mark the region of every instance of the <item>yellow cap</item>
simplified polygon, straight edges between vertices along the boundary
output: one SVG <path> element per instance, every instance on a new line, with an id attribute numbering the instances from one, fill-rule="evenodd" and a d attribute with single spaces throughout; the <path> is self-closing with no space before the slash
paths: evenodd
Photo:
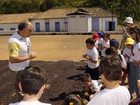
<path id="1" fill-rule="evenodd" d="M 69 105 L 74 105 L 73 102 L 70 102 Z"/>
<path id="2" fill-rule="evenodd" d="M 126 38 L 125 42 L 123 43 L 127 45 L 128 44 L 133 45 L 134 44 L 134 40 L 133 39 L 129 37 L 130 38 Z"/>

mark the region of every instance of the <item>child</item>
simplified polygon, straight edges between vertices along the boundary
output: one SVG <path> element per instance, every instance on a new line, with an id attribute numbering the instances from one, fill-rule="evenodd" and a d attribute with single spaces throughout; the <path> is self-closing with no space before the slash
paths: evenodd
<path id="1" fill-rule="evenodd" d="M 98 40 L 98 45 L 100 45 L 101 44 L 103 40 L 104 32 L 100 31 L 102 32 L 98 32 L 99 39 Z"/>
<path id="2" fill-rule="evenodd" d="M 119 49 L 119 41 L 115 39 L 111 39 L 110 42 L 110 48 L 106 49 L 106 55 L 112 55 L 119 58 L 121 60 L 121 64 L 123 73 L 122 77 L 121 84 L 124 85 L 126 77 L 127 72 L 126 67 L 127 65 L 124 57 L 121 53 Z M 110 52 L 109 53 L 109 51 L 110 51 Z"/>
<path id="3" fill-rule="evenodd" d="M 94 34 L 93 32 L 92 38 L 95 42 L 95 45 L 98 50 L 99 37 L 97 32 L 95 32 Z"/>
<path id="4" fill-rule="evenodd" d="M 88 59 L 87 63 L 87 67 L 85 73 L 89 73 L 92 79 L 94 80 L 98 80 L 99 78 L 99 68 L 98 70 L 99 62 L 99 55 L 98 51 L 95 46 L 95 41 L 91 39 L 93 38 L 88 38 L 85 43 L 86 43 L 87 50 L 86 54 L 83 55 L 83 59 L 84 57 L 87 61 Z"/>
<path id="5" fill-rule="evenodd" d="M 84 84 L 83 91 L 83 98 L 84 98 L 89 101 L 90 99 L 91 101 L 92 95 L 93 94 L 94 94 L 99 91 L 100 91 L 100 90 L 102 86 L 101 82 L 98 80 L 92 80 L 89 74 L 87 72 L 84 76 L 84 81 L 83 79 Z"/>
<path id="6" fill-rule="evenodd" d="M 105 54 L 106 52 L 106 56 L 112 56 L 117 57 L 121 60 L 121 64 L 122 68 L 126 69 L 124 68 L 126 68 L 126 63 L 124 57 L 124 56 L 119 53 L 118 52 L 118 51 L 115 47 L 111 46 L 111 47 L 106 49 Z"/>
<path id="7" fill-rule="evenodd" d="M 122 86 L 119 85 L 119 84 L 121 77 L 122 74 L 121 69 L 121 63 L 120 59 L 116 58 L 113 56 L 111 57 L 103 57 L 101 58 L 100 67 L 101 80 L 105 87 L 104 89 L 94 94 L 94 96 L 89 102 L 87 105 L 128 105 L 130 101 L 130 94 L 127 88 L 128 87 Z"/>
<path id="8" fill-rule="evenodd" d="M 120 50 L 119 49 L 119 45 L 120 47 L 119 42 L 117 39 L 111 39 L 110 42 L 110 47 L 114 47 L 117 51 L 117 55 L 119 55 L 120 56 L 122 60 L 121 65 L 122 63 L 122 68 L 126 68 L 126 63 L 123 55 L 122 55 Z"/>
<path id="9" fill-rule="evenodd" d="M 17 81 L 19 85 L 20 94 L 23 96 L 23 100 L 19 102 L 15 103 L 8 104 L 11 105 L 52 105 L 47 103 L 43 103 L 39 101 L 38 101 L 41 96 L 43 93 L 45 89 L 45 84 L 47 79 L 46 76 L 46 72 L 42 69 L 36 66 L 29 66 L 24 69 L 26 70 L 20 71 L 17 73 Z"/>
<path id="10" fill-rule="evenodd" d="M 103 35 L 103 39 L 99 45 L 99 49 L 101 50 L 101 56 L 105 56 L 105 52 L 106 48 L 109 48 L 110 46 L 110 42 L 109 44 L 110 38 L 110 34 L 106 33 Z"/>
<path id="11" fill-rule="evenodd" d="M 132 54 L 132 49 L 134 42 L 135 41 L 131 38 L 130 37 L 126 38 L 126 39 L 124 43 L 126 47 L 125 47 L 123 51 L 123 55 L 127 63 L 129 62 L 130 57 Z"/>

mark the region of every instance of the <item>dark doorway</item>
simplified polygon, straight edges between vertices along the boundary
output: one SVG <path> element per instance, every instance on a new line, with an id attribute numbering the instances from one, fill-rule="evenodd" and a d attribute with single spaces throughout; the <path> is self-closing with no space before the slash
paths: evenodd
<path id="1" fill-rule="evenodd" d="M 109 22 L 109 31 L 114 31 L 115 29 L 115 22 L 113 21 L 114 22 Z"/>

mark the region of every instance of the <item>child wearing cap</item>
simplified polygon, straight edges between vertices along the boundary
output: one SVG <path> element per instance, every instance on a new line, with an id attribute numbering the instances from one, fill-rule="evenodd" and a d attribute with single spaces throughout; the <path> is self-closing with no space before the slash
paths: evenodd
<path id="1" fill-rule="evenodd" d="M 103 39 L 99 45 L 99 49 L 101 50 L 101 56 L 105 56 L 105 52 L 106 48 L 109 48 L 110 46 L 110 42 L 109 44 L 110 40 L 110 34 L 106 33 L 103 35 Z"/>
<path id="2" fill-rule="evenodd" d="M 104 32 L 100 31 L 102 32 L 98 32 L 99 39 L 98 40 L 98 46 L 99 56 L 101 56 L 101 49 L 99 48 L 103 40 Z"/>
<path id="3" fill-rule="evenodd" d="M 129 62 L 130 64 L 129 60 L 132 55 L 132 52 L 134 41 L 132 38 L 128 37 L 128 39 L 127 37 L 124 43 L 126 47 L 125 47 L 123 51 L 123 55 L 127 64 L 127 67 L 125 72 L 124 73 L 122 83 L 123 85 L 125 82 L 126 77 L 129 70 Z"/>
<path id="4" fill-rule="evenodd" d="M 121 61 L 121 65 L 123 74 L 122 77 L 121 84 L 124 85 L 126 77 L 126 67 L 127 65 L 124 57 L 121 53 L 119 49 L 119 41 L 115 39 L 111 39 L 110 42 L 110 48 L 106 49 L 106 55 L 110 55 L 117 56 L 119 57 Z"/>
<path id="5" fill-rule="evenodd" d="M 132 49 L 134 42 L 134 40 L 132 38 L 128 37 L 128 39 L 127 37 L 124 43 L 126 47 L 125 48 L 123 51 L 123 55 L 127 63 L 129 62 L 129 59 L 132 54 Z"/>
<path id="6" fill-rule="evenodd" d="M 98 46 L 99 40 L 98 42 L 99 38 L 98 33 L 96 31 L 94 34 L 93 32 L 92 38 L 95 42 L 95 46 L 98 50 Z"/>

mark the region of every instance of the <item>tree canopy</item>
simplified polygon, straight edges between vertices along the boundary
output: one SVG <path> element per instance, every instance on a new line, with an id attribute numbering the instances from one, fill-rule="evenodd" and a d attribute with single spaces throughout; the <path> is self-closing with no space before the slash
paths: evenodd
<path id="1" fill-rule="evenodd" d="M 1 6 L 0 13 L 1 14 L 8 14 L 15 13 L 32 12 L 36 12 L 45 11 L 51 8 L 62 7 L 68 7 L 66 6 L 73 7 L 100 7 L 104 9 L 108 10 L 115 14 L 117 14 L 119 19 L 121 20 L 128 16 L 130 16 L 134 18 L 135 20 L 140 21 L 140 15 L 139 17 L 140 11 L 140 0 L 1 0 L 0 3 L 0 8 Z"/>

